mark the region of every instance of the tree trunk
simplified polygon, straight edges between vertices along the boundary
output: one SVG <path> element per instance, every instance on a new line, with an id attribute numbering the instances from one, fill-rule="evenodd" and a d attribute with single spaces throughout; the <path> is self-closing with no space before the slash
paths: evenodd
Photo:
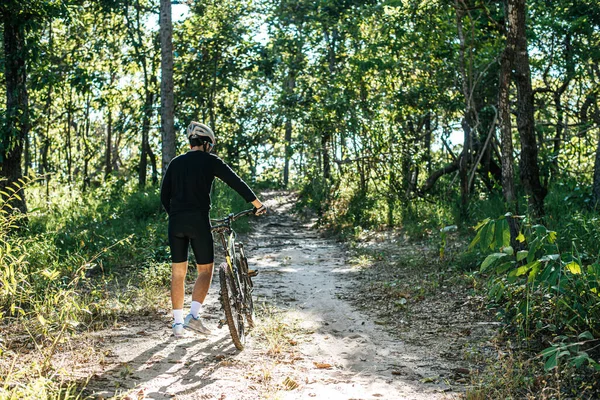
<path id="1" fill-rule="evenodd" d="M 593 179 L 592 192 L 592 208 L 593 206 L 596 210 L 600 204 L 600 135 L 598 135 L 596 144 L 595 163 Z"/>
<path id="2" fill-rule="evenodd" d="M 472 163 L 472 149 L 473 119 L 474 107 L 471 94 L 471 84 L 470 82 L 471 72 L 469 68 L 467 73 L 466 54 L 466 42 L 463 30 L 463 23 L 464 11 L 458 0 L 454 2 L 455 4 L 458 37 L 460 46 L 459 56 L 460 60 L 460 71 L 462 82 L 462 89 L 465 105 L 464 116 L 461 123 L 464 135 L 463 146 L 463 150 L 460 157 L 459 167 L 459 171 L 461 194 L 461 213 L 466 216 L 470 190 L 469 180 L 469 176 L 468 172 Z"/>
<path id="3" fill-rule="evenodd" d="M 283 176 L 283 183 L 284 187 L 287 187 L 289 182 L 289 166 L 292 153 L 291 147 L 292 135 L 292 110 L 294 101 L 293 100 L 295 85 L 295 70 L 293 70 L 294 66 L 291 66 L 285 90 L 285 101 L 286 113 L 284 143 L 285 141 L 285 156 Z"/>
<path id="4" fill-rule="evenodd" d="M 285 123 L 285 134 L 284 138 L 285 144 L 285 158 L 283 176 L 283 182 L 284 188 L 287 188 L 289 181 L 289 167 L 291 156 L 291 149 L 292 127 L 292 121 L 290 117 L 287 117 Z"/>
<path id="5" fill-rule="evenodd" d="M 111 175 L 112 171 L 112 163 L 111 159 L 112 151 L 112 111 L 108 107 L 107 118 L 107 136 L 105 154 L 105 180 Z"/>
<path id="6" fill-rule="evenodd" d="M 0 180 L 0 190 L 4 191 L 6 187 L 17 182 L 22 176 L 21 162 L 24 140 L 29 131 L 29 112 L 28 97 L 26 85 L 26 57 L 24 24 L 12 15 L 7 14 L 3 15 L 4 22 L 4 46 L 6 93 L 6 122 L 0 140 L 0 178 L 6 178 L 6 180 Z M 25 197 L 21 195 L 21 200 L 13 198 L 11 205 L 25 213 L 27 210 Z"/>
<path id="7" fill-rule="evenodd" d="M 71 137 L 72 115 L 72 89 L 69 89 L 69 100 L 67 106 L 66 132 L 65 149 L 65 155 L 67 166 L 67 180 L 69 184 L 71 184 L 72 178 L 72 170 L 71 147 Z"/>
<path id="8" fill-rule="evenodd" d="M 521 181 L 529 200 L 529 205 L 534 218 L 538 218 L 544 215 L 544 199 L 547 193 L 545 188 L 541 186 L 538 162 L 538 154 L 537 141 L 535 133 L 534 108 L 534 98 L 531 81 L 530 66 L 527 47 L 526 28 L 525 24 L 526 18 L 526 11 L 525 0 L 508 0 L 508 33 L 507 38 L 508 44 L 507 49 L 514 50 L 511 54 L 515 81 L 517 89 L 517 122 L 521 145 L 520 172 Z"/>
<path id="9" fill-rule="evenodd" d="M 174 108 L 174 95 L 173 90 L 174 86 L 173 77 L 173 55 L 172 32 L 171 5 L 171 0 L 160 0 L 160 18 L 161 54 L 161 127 L 162 149 L 162 173 L 164 174 L 169 163 L 175 156 Z"/>
<path id="10" fill-rule="evenodd" d="M 508 42 L 502 54 L 500 64 L 499 91 L 498 110 L 501 139 L 501 159 L 502 187 L 504 199 L 506 203 L 507 211 L 516 216 L 518 215 L 518 203 L 516 199 L 514 179 L 514 151 L 512 139 L 512 130 L 510 106 L 510 89 L 512 65 L 512 58 L 513 50 L 508 48 Z M 519 231 L 518 223 L 516 218 L 507 218 L 510 234 L 510 242 L 515 250 L 518 243 L 516 239 L 518 235 Z"/>
<path id="11" fill-rule="evenodd" d="M 512 140 L 512 133 L 510 107 L 509 96 L 511 67 L 510 61 L 506 52 L 504 52 L 502 58 L 501 65 L 499 91 L 499 110 L 501 137 L 502 169 L 502 183 L 503 195 L 508 207 L 508 211 L 516 213 L 516 199 L 514 181 L 514 171 L 513 164 L 514 152 Z"/>
<path id="12" fill-rule="evenodd" d="M 591 204 L 596 210 L 600 204 L 600 133 L 596 139 L 596 147 L 594 171 L 592 187 L 592 195 Z M 581 118 L 584 123 L 588 122 L 588 110 L 593 108 L 591 115 L 592 118 L 597 127 L 600 128 L 600 110 L 597 101 L 597 95 L 594 93 L 588 96 L 582 108 L 582 116 Z"/>

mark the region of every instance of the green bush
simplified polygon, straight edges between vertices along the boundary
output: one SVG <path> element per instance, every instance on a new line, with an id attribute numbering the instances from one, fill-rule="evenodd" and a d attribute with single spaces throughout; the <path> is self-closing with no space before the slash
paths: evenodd
<path id="1" fill-rule="evenodd" d="M 498 308 L 500 315 L 509 329 L 513 329 L 520 337 L 537 345 L 552 345 L 540 354 L 547 359 L 546 370 L 555 368 L 562 357 L 573 366 L 579 367 L 585 364 L 600 370 L 600 366 L 593 357 L 598 352 L 587 354 L 586 348 L 595 348 L 591 346 L 600 336 L 600 264 L 596 262 L 586 262 L 574 244 L 565 251 L 559 244 L 558 233 L 538 224 L 531 225 L 527 220 L 508 215 L 494 219 L 486 219 L 476 227 L 477 233 L 469 247 L 470 251 L 478 248 L 483 254 L 491 252 L 482 263 L 480 271 L 488 276 L 488 291 L 490 299 Z M 518 218 L 521 230 L 511 243 L 509 224 L 511 218 Z"/>

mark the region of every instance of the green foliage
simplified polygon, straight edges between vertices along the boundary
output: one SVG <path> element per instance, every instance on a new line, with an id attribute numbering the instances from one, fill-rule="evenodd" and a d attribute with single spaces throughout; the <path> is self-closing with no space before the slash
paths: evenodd
<path id="1" fill-rule="evenodd" d="M 30 365 L 31 369 L 17 362 L 13 368 L 4 363 L 0 369 L 0 388 L 16 381 L 28 383 L 15 386 L 6 393 L 16 398 L 76 398 L 79 394 L 73 385 L 63 384 L 53 379 L 52 355 L 59 349 L 58 345 L 79 331 L 110 326 L 115 320 L 131 314 L 151 312 L 165 306 L 171 275 L 167 236 L 167 217 L 160 205 L 158 188 L 150 186 L 139 190 L 136 184 L 115 180 L 85 193 L 69 186 L 53 187 L 47 198 L 45 187 L 25 180 L 17 186 L 10 186 L 0 197 L 0 320 L 3 333 L 0 343 L 0 356 L 9 355 L 11 361 L 17 353 L 11 350 L 14 330 L 28 333 L 28 338 L 40 351 L 41 361 Z M 222 184 L 216 184 L 213 194 L 213 216 L 222 216 L 248 207 L 236 193 Z M 23 185 L 27 185 L 28 202 L 31 210 L 27 217 L 29 224 L 17 229 L 19 219 L 24 217 L 11 209 L 10 199 L 22 194 Z M 248 222 L 240 220 L 238 230 L 248 229 Z"/>
<path id="2" fill-rule="evenodd" d="M 557 366 L 561 358 L 566 358 L 571 366 L 580 367 L 585 363 L 596 368 L 597 364 L 585 350 L 600 334 L 600 264 L 596 262 L 585 264 L 575 246 L 569 251 L 562 251 L 558 244 L 558 233 L 538 224 L 533 225 L 522 219 L 521 230 L 516 238 L 517 250 L 512 247 L 507 219 L 518 218 L 509 214 L 495 219 L 486 219 L 475 227 L 477 234 L 469 246 L 470 251 L 477 249 L 487 256 L 481 264 L 480 271 L 488 276 L 488 288 L 490 300 L 499 307 L 499 314 L 507 324 L 508 329 L 515 329 L 521 337 L 529 341 L 533 338 L 554 337 L 558 342 L 540 353 L 546 360 L 545 369 L 549 370 Z M 572 335 L 583 331 L 576 337 L 576 341 L 571 341 Z"/>

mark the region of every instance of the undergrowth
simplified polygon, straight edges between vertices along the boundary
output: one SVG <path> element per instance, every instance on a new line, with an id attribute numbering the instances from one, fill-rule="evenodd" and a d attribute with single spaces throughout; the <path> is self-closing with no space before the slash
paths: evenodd
<path id="1" fill-rule="evenodd" d="M 56 185 L 48 189 L 33 179 L 25 179 L 0 194 L 0 332 L 0 399 L 78 399 L 86 382 L 75 382 L 69 376 L 69 372 L 59 369 L 54 362 L 55 355 L 87 331 L 111 326 L 123 318 L 167 309 L 170 278 L 170 266 L 167 236 L 167 216 L 161 208 L 158 187 L 148 186 L 144 188 L 116 179 L 84 193 L 75 187 Z M 219 217 L 248 207 L 240 197 L 217 181 L 213 193 L 212 217 Z M 30 212 L 24 216 L 11 206 L 14 199 L 25 195 Z M 235 225 L 238 231 L 248 230 L 247 222 L 242 220 Z"/>

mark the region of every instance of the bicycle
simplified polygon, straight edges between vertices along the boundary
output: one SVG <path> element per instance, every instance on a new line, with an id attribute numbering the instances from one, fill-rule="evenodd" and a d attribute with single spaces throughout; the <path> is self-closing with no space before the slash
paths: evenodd
<path id="1" fill-rule="evenodd" d="M 220 300 L 227 321 L 220 320 L 218 325 L 221 329 L 226 322 L 236 349 L 243 350 L 245 343 L 245 331 L 244 316 L 250 330 L 254 327 L 252 294 L 253 286 L 251 279 L 256 273 L 250 274 L 242 243 L 236 243 L 236 234 L 231 225 L 236 220 L 247 215 L 254 214 L 254 210 L 250 209 L 236 214 L 232 213 L 222 219 L 210 219 L 214 224 L 210 230 L 218 235 L 225 254 L 226 262 L 220 264 L 219 268 L 220 290 Z"/>

